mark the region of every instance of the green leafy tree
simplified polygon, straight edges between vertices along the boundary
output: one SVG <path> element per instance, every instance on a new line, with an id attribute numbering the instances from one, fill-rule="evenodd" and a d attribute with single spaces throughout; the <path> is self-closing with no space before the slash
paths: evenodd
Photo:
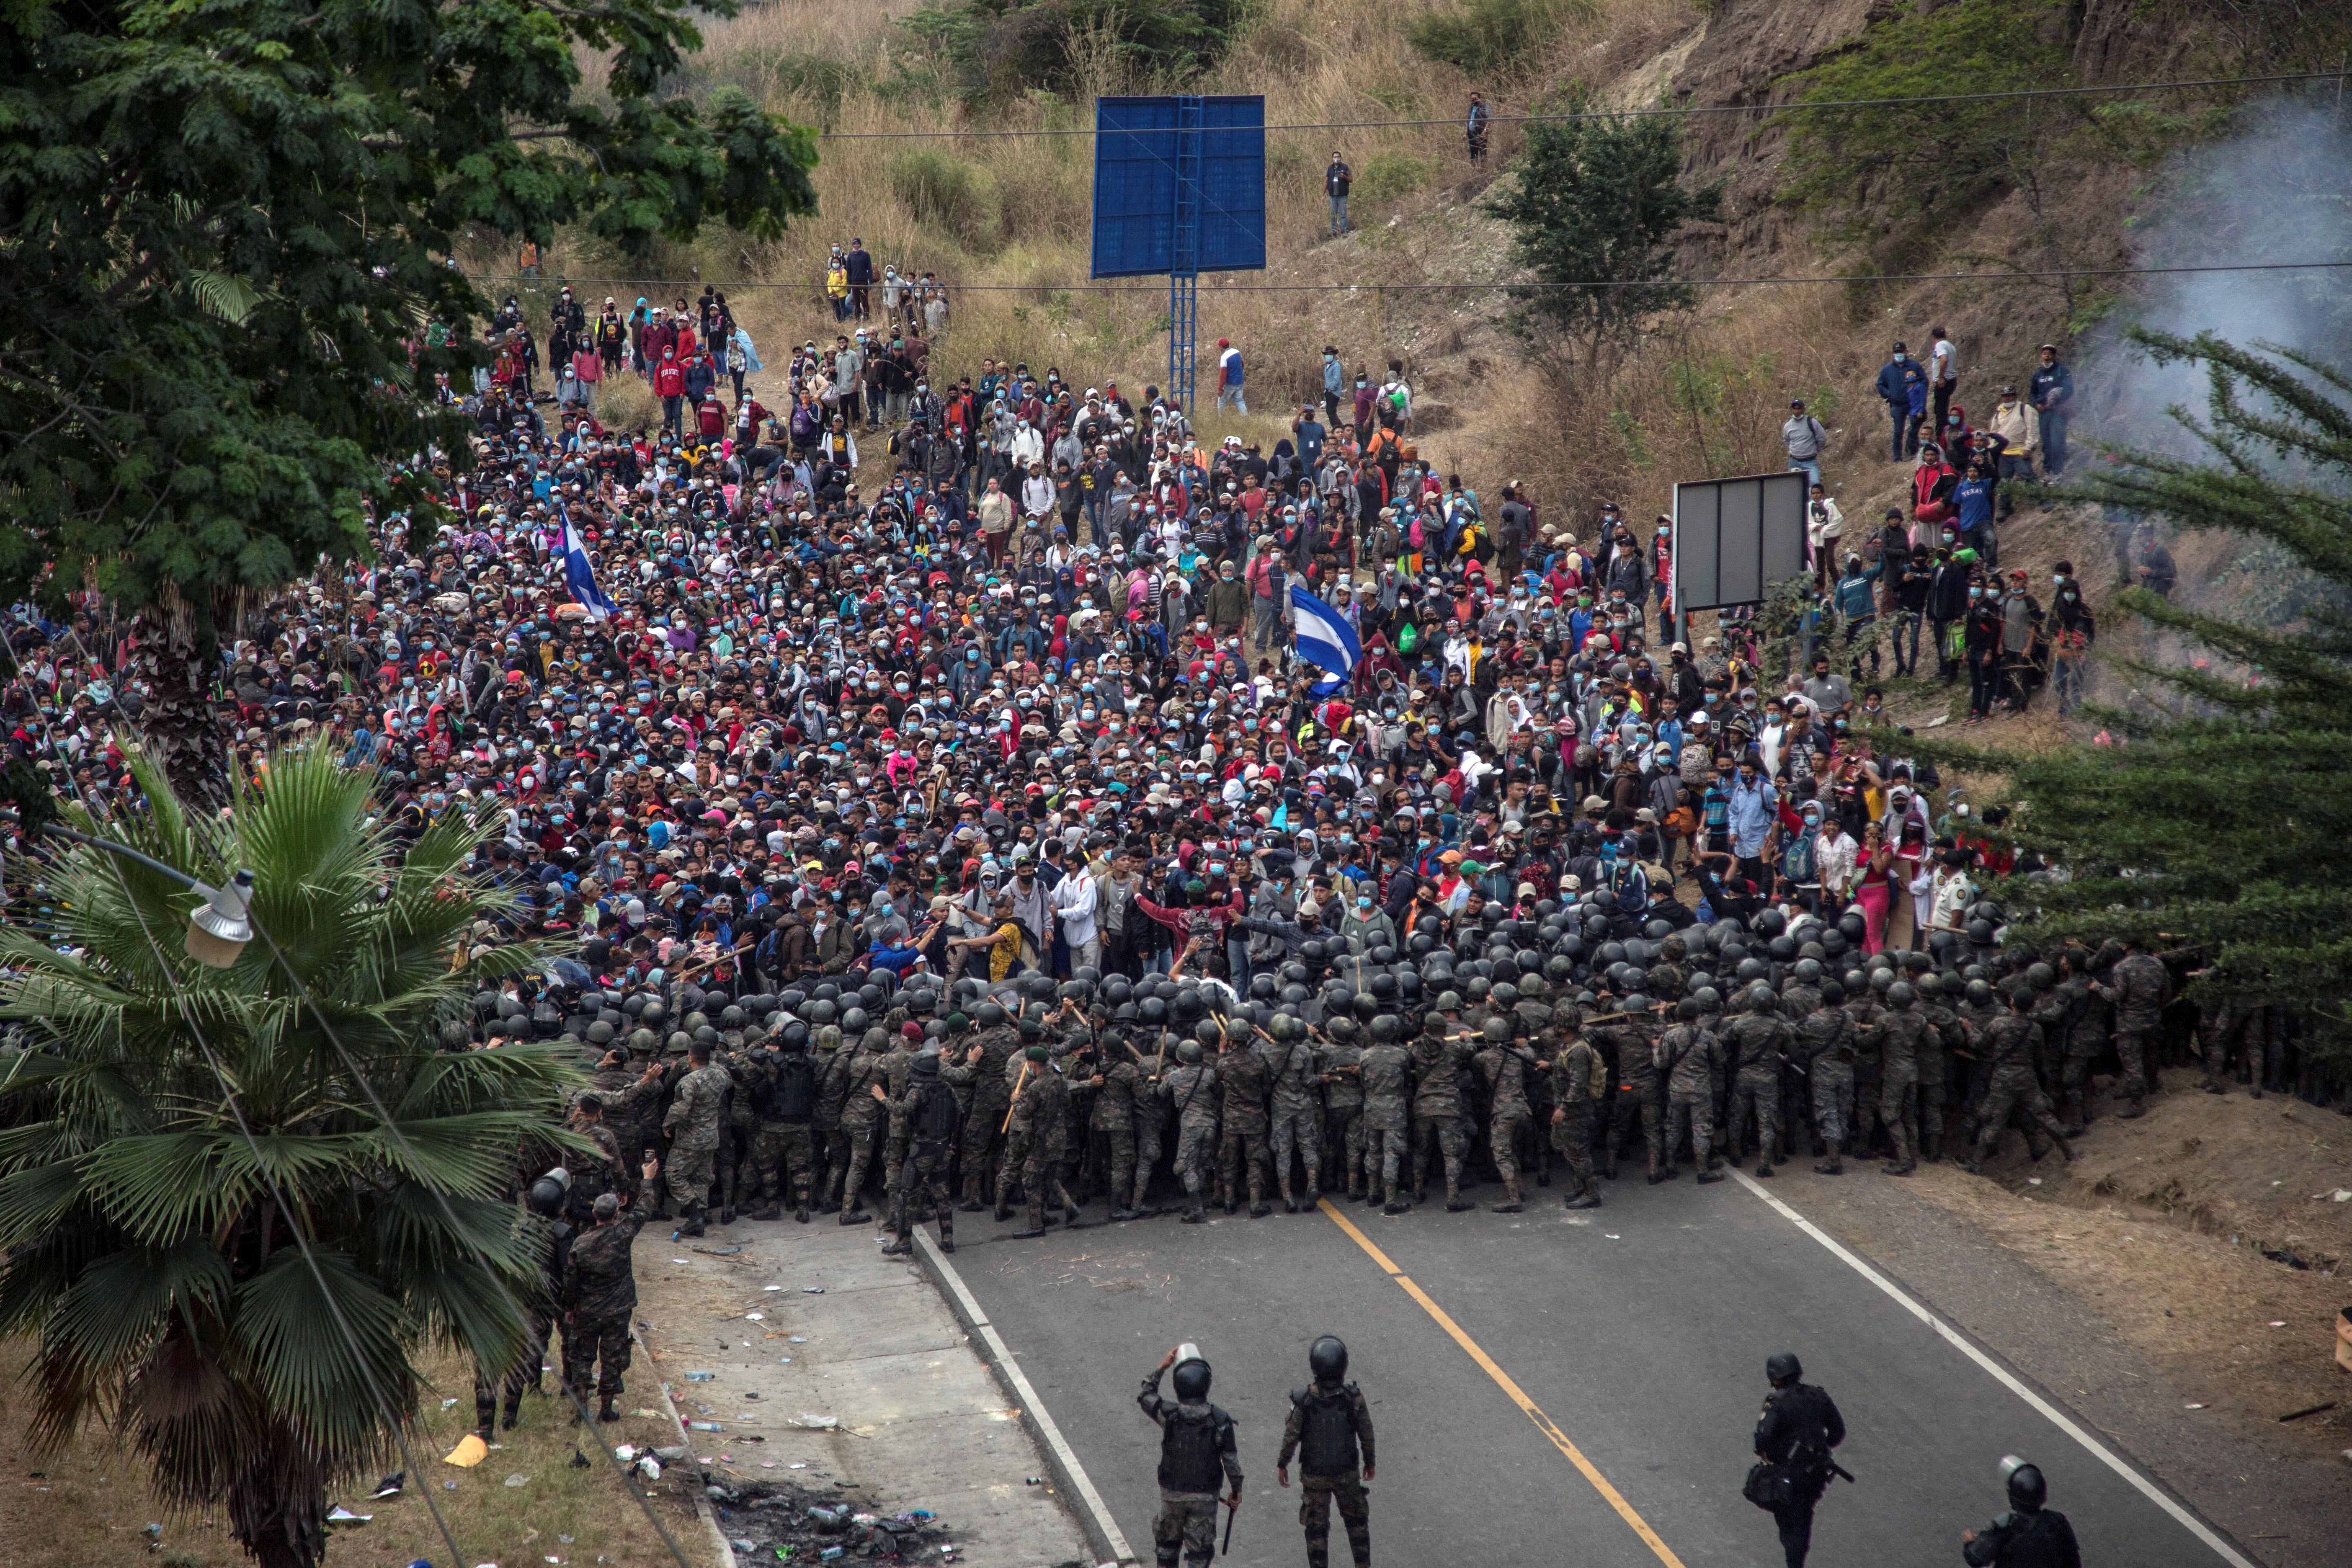
<path id="1" fill-rule="evenodd" d="M 436 439 L 462 463 L 457 426 L 432 407 L 436 376 L 482 363 L 469 327 L 486 303 L 450 261 L 454 237 L 470 225 L 546 243 L 565 225 L 638 254 L 715 221 L 764 237 L 813 207 L 814 141 L 726 87 L 699 105 L 660 90 L 699 41 L 686 0 L 606 0 L 583 7 L 526 0 L 360 5 L 312 0 L 127 1 L 77 7 L 30 0 L 0 20 L 13 62 L 0 132 L 0 278 L 12 304 L 0 331 L 0 599 L 99 589 L 140 619 L 139 674 L 153 690 L 142 719 L 165 771 L 190 797 L 225 788 L 225 744 L 211 700 L 215 652 L 243 595 L 364 552 L 366 514 L 425 499 L 386 467 Z M 583 58 L 604 64 L 601 90 L 583 84 Z"/>
<path id="2" fill-rule="evenodd" d="M 2138 935 L 2153 945 L 2198 947 L 2210 965 L 2191 993 L 2203 1002 L 2285 1002 L 2303 1009 L 2310 1032 L 2341 1054 L 2347 1038 L 2345 1000 L 2352 987 L 2352 801 L 2340 787 L 2346 750 L 2352 742 L 2352 616 L 2342 607 L 2352 584 L 2352 374 L 2306 355 L 2277 348 L 2241 349 L 2207 333 L 2191 340 L 2138 331 L 2133 337 L 2158 363 L 2202 363 L 2210 387 L 2204 416 L 2172 410 L 2195 444 L 2181 454 L 2119 449 L 2073 483 L 2088 499 L 2191 532 L 2225 531 L 2259 540 L 2321 584 L 2298 624 L 2264 626 L 2207 614 L 2133 588 L 2121 597 L 2126 614 L 2210 652 L 2180 664 L 2131 666 L 2143 688 L 2175 699 L 2099 714 L 2117 744 L 2018 756 L 1954 754 L 1957 761 L 2010 775 L 2019 838 L 2067 873 L 2067 880 L 2020 885 L 2014 904 L 2038 911 L 2037 937 Z"/>
<path id="3" fill-rule="evenodd" d="M 1666 311 L 1688 308 L 1695 295 L 1675 260 L 1673 240 L 1688 223 L 1714 221 L 1720 214 L 1720 184 L 1691 187 L 1681 177 L 1681 126 L 1675 117 L 1604 117 L 1529 121 L 1527 148 L 1515 165 L 1516 180 L 1489 199 L 1489 209 L 1514 227 L 1514 258 L 1543 285 L 1518 291 L 1533 319 L 1560 333 L 1573 344 L 1589 380 L 1597 375 L 1606 354 L 1628 343 L 1644 322 Z M 1583 113 L 1591 101 L 1580 91 L 1559 106 L 1564 113 Z"/>
<path id="4" fill-rule="evenodd" d="M 218 886 L 240 867 L 256 873 L 254 910 L 341 1040 L 340 1050 L 261 940 L 227 972 L 196 965 L 181 948 L 192 896 L 161 875 L 94 848 L 70 847 L 41 868 L 37 910 L 0 928 L 0 1015 L 26 1045 L 0 1054 L 0 1080 L 14 1111 L 0 1142 L 0 1333 L 34 1336 L 29 1433 L 42 1446 L 65 1445 L 94 1421 L 107 1421 L 149 1461 L 159 1499 L 187 1509 L 225 1508 L 236 1538 L 267 1568 L 308 1568 L 322 1556 L 329 1489 L 373 1473 L 417 1412 L 422 1346 L 457 1346 L 495 1369 L 511 1364 L 523 1341 L 513 1306 L 540 1268 L 546 1237 L 506 1197 L 520 1147 L 556 1141 L 572 1053 L 538 1046 L 441 1054 L 435 1032 L 482 987 L 541 962 L 527 944 L 494 949 L 453 970 L 456 937 L 497 903 L 461 876 L 483 832 L 451 814 L 402 853 L 370 811 L 371 779 L 315 747 L 276 758 L 265 796 L 245 795 L 215 824 L 184 807 L 143 752 L 131 758 L 148 805 L 96 824 L 73 806 L 68 818 Z M 369 1088 L 398 1123 L 397 1138 L 370 1106 Z"/>

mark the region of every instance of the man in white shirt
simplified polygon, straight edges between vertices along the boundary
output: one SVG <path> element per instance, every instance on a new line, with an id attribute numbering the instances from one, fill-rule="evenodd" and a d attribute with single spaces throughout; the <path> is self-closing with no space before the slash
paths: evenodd
<path id="1" fill-rule="evenodd" d="M 1073 860 L 1075 868 L 1050 889 L 1049 900 L 1054 915 L 1060 922 L 1073 971 L 1089 966 L 1101 971 L 1102 942 L 1097 923 L 1098 884 L 1083 861 Z"/>
<path id="2" fill-rule="evenodd" d="M 1244 396 L 1243 359 L 1240 351 L 1233 346 L 1229 340 L 1219 339 L 1219 366 L 1215 398 L 1217 405 L 1222 408 L 1229 401 L 1234 412 L 1244 415 L 1248 413 Z"/>
<path id="3" fill-rule="evenodd" d="M 1927 365 L 1933 405 L 1933 430 L 1940 432 L 1945 428 L 1950 405 L 1958 381 L 1958 363 L 1956 345 L 1949 339 L 1941 326 L 1930 328 L 1930 347 Z"/>

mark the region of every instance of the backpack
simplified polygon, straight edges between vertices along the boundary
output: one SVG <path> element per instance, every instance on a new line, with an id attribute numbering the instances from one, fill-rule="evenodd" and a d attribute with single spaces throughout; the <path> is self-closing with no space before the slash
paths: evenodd
<path id="1" fill-rule="evenodd" d="M 919 1142 L 943 1142 L 953 1138 L 961 1122 L 961 1110 L 952 1089 L 943 1082 L 933 1082 L 918 1114 L 916 1128 Z"/>
<path id="2" fill-rule="evenodd" d="M 1819 880 L 1817 856 L 1819 829 L 1808 827 L 1789 846 L 1782 858 L 1782 872 L 1791 882 L 1802 886 Z"/>

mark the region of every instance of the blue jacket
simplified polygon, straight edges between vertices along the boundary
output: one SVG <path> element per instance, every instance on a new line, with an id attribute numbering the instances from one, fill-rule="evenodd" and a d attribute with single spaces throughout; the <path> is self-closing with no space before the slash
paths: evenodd
<path id="1" fill-rule="evenodd" d="M 1985 526 L 1992 521 L 1996 488 L 1992 481 L 1980 478 L 1962 479 L 1955 489 L 1954 499 L 1958 508 L 1958 526 L 1963 531 Z"/>
<path id="2" fill-rule="evenodd" d="M 1874 584 L 1881 574 L 1881 565 L 1874 564 L 1866 570 L 1843 575 L 1837 581 L 1834 591 L 1835 604 L 1840 616 L 1851 621 L 1873 615 L 1874 611 Z"/>
<path id="3" fill-rule="evenodd" d="M 1878 374 L 1875 385 L 1877 395 L 1889 404 L 1908 403 L 1909 383 L 1916 370 L 1907 359 L 1900 363 L 1890 360 Z"/>

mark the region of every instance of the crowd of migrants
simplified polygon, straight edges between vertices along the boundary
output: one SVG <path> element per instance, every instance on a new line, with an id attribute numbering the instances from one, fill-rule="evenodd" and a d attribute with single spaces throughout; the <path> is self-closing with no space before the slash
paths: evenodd
<path id="1" fill-rule="evenodd" d="M 2036 952 L 1980 889 L 2021 865 L 1929 765 L 1887 754 L 1884 694 L 1831 668 L 1840 629 L 1927 620 L 1989 695 L 2024 702 L 2056 632 L 2090 623 L 2063 565 L 2056 610 L 1994 573 L 1991 506 L 1971 492 L 1939 523 L 1941 477 L 1866 550 L 1843 550 L 1834 506 L 1814 517 L 1824 580 L 1862 575 L 1859 598 L 1809 623 L 1822 655 L 1760 691 L 1758 628 L 1731 616 L 1693 650 L 1671 637 L 1671 525 L 1641 539 L 1614 506 L 1581 538 L 1511 484 L 1489 501 L 1418 458 L 1403 365 L 1349 367 L 1336 348 L 1270 456 L 1238 437 L 1204 450 L 1167 399 L 982 359 L 971 377 L 931 374 L 929 294 L 875 278 L 863 247 L 846 253 L 843 321 L 895 320 L 801 346 L 771 378 L 721 298 L 595 317 L 563 292 L 546 337 L 568 350 L 566 401 L 540 398 L 517 304 L 496 325 L 502 362 L 457 401 L 479 429 L 468 465 L 420 458 L 457 521 L 382 518 L 374 561 L 260 605 L 225 663 L 221 718 L 263 788 L 272 741 L 315 739 L 380 773 L 387 831 L 411 837 L 444 811 L 494 814 L 478 870 L 519 900 L 478 940 L 557 939 L 548 973 L 483 995 L 449 1047 L 575 1041 L 594 1078 L 572 1115 L 605 1157 L 574 1171 L 560 1205 L 590 1220 L 556 1282 L 575 1386 L 602 1352 L 608 1408 L 626 1361 L 627 1240 L 650 1217 L 866 1222 L 878 1201 L 902 1249 L 919 1218 L 1021 1209 L 1032 1236 L 1099 1201 L 1112 1220 L 1308 1209 L 1325 1194 L 1398 1211 L 1493 1184 L 1507 1212 L 1543 1186 L 1586 1208 L 1619 1176 L 1719 1180 L 1726 1163 L 1982 1161 L 2014 1123 L 2037 1158 L 2107 1112 L 2138 1116 L 2163 1064 L 2201 1060 L 2205 1086 L 2326 1093 L 2286 1009 L 2200 1015 L 2177 994 L 2197 955 L 2121 945 Z M 11 737 L 83 799 L 120 801 L 130 785 L 109 727 L 139 696 L 121 684 L 130 629 L 91 611 L 58 624 L 24 608 L 12 626 Z M 1294 657 L 1291 587 L 1331 605 L 1363 650 L 1344 683 Z M 606 429 L 576 384 L 642 374 L 668 406 L 663 431 Z M 1796 411 L 1790 460 L 1818 465 L 1820 432 Z M 1238 405 L 1249 373 L 1227 343 L 1217 384 Z"/>

